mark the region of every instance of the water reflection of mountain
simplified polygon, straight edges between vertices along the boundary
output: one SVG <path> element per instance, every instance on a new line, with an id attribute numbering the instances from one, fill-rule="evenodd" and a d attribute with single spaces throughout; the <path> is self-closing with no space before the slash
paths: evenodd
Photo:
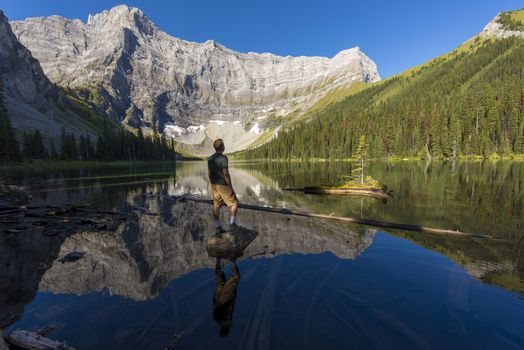
<path id="1" fill-rule="evenodd" d="M 25 305 L 33 299 L 38 289 L 39 283 L 45 271 L 51 267 L 55 258 L 57 257 L 63 237 L 59 236 L 53 237 L 47 237 L 41 234 L 39 230 L 32 230 L 19 235 L 10 235 L 0 234 L 0 329 L 16 321 L 20 317 L 23 312 Z"/>
<path id="2" fill-rule="evenodd" d="M 73 264 L 62 264 L 56 261 L 44 275 L 40 284 L 40 290 L 56 293 L 66 293 L 83 294 L 107 288 L 111 293 L 139 300 L 147 299 L 155 296 L 176 277 L 201 268 L 210 268 L 214 266 L 214 260 L 208 257 L 205 248 L 205 237 L 213 233 L 214 228 L 209 205 L 188 202 L 178 203 L 168 197 L 154 196 L 139 196 L 138 205 L 149 208 L 149 213 L 136 213 L 136 221 L 121 225 L 115 233 L 98 233 L 86 232 L 73 235 L 67 238 L 61 246 L 59 256 L 75 250 L 88 252 L 84 258 Z M 240 224 L 248 228 L 258 231 L 259 235 L 245 251 L 244 256 L 271 257 L 276 255 L 297 253 L 310 254 L 329 252 L 342 259 L 354 259 L 366 249 L 372 242 L 374 231 L 354 226 L 344 226 L 327 222 L 302 218 L 289 218 L 285 216 L 251 211 L 242 211 L 239 217 Z"/>

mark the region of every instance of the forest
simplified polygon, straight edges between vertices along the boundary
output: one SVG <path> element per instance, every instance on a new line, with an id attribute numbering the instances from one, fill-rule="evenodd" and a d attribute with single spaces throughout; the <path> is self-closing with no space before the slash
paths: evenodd
<path id="1" fill-rule="evenodd" d="M 402 74 L 380 82 L 308 116 L 301 121 L 279 131 L 277 136 L 262 146 L 239 153 L 238 158 L 255 159 L 343 159 L 354 158 L 362 135 L 366 138 L 366 152 L 372 158 L 397 157 L 442 157 L 449 158 L 463 156 L 495 157 L 524 153 L 524 40 L 515 38 L 494 40 L 476 38 L 448 55 L 442 56 Z"/>
<path id="2" fill-rule="evenodd" d="M 136 135 L 119 126 L 115 132 L 105 123 L 96 138 L 92 140 L 89 135 L 77 135 L 70 133 L 63 127 L 57 143 L 52 139 L 45 142 L 39 130 L 27 131 L 22 132 L 18 140 L 16 136 L 17 132 L 12 126 L 4 98 L 2 86 L 0 81 L 0 163 L 10 163 L 35 160 L 62 161 L 114 161 L 118 160 L 133 161 L 174 161 L 176 157 L 175 146 L 173 139 L 168 140 L 162 135 L 155 134 L 146 137 L 139 128 Z"/>

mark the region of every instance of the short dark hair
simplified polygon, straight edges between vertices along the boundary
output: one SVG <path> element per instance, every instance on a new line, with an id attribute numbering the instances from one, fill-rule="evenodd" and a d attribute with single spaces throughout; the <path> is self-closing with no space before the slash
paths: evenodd
<path id="1" fill-rule="evenodd" d="M 218 139 L 213 142 L 213 146 L 216 151 L 220 151 L 224 150 L 224 141 L 222 139 Z"/>

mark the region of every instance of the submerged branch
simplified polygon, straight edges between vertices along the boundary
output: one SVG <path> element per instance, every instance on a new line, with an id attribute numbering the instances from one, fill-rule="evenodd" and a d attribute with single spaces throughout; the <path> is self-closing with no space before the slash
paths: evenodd
<path id="1" fill-rule="evenodd" d="M 410 224 L 395 223 L 382 221 L 345 217 L 330 215 L 307 212 L 293 211 L 289 209 L 283 208 L 264 207 L 255 205 L 245 204 L 240 204 L 238 208 L 274 213 L 278 214 L 298 216 L 347 222 L 376 227 L 398 229 L 409 231 L 421 232 L 438 235 L 444 235 L 460 237 L 466 237 L 488 239 L 496 239 L 490 235 L 463 232 L 456 230 L 445 229 L 428 227 Z M 190 201 L 201 203 L 212 204 L 212 200 L 203 199 L 185 196 L 184 199 Z"/>

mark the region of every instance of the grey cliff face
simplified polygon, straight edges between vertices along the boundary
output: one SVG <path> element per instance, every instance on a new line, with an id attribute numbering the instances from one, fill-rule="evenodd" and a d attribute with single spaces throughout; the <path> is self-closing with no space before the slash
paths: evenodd
<path id="1" fill-rule="evenodd" d="M 380 80 L 376 65 L 358 48 L 342 51 L 332 58 L 318 57 L 282 57 L 267 53 L 238 53 L 213 41 L 194 43 L 172 37 L 158 29 L 140 10 L 122 5 L 89 17 L 87 23 L 55 16 L 12 22 L 13 29 L 20 41 L 28 47 L 41 64 L 48 77 L 55 83 L 73 89 L 96 105 L 99 109 L 118 121 L 127 120 L 131 124 L 154 128 L 189 144 L 202 144 L 208 136 L 205 131 L 211 124 L 221 132 L 224 126 L 237 126 L 243 128 L 241 147 L 256 139 L 265 128 L 265 119 L 271 115 L 286 115 L 298 109 L 307 107 L 331 89 L 357 82 L 372 82 Z"/>
<path id="2" fill-rule="evenodd" d="M 494 37 L 498 39 L 502 39 L 506 38 L 515 37 L 524 38 L 524 32 L 518 31 L 509 30 L 502 25 L 499 20 L 501 14 L 498 14 L 495 18 L 486 25 L 483 30 L 479 35 L 482 37 Z"/>
<path id="3" fill-rule="evenodd" d="M 13 32 L 8 20 L 0 9 L 0 79 L 3 83 L 8 109 L 12 124 L 19 132 L 27 130 L 31 131 L 39 129 L 44 138 L 44 143 L 48 144 L 49 140 L 53 139 L 60 135 L 61 128 L 65 127 L 70 132 L 78 135 L 95 134 L 95 129 L 87 127 L 78 108 L 70 103 L 60 89 L 48 79 L 39 62 L 25 46 L 20 43 Z"/>
<path id="4" fill-rule="evenodd" d="M 6 95 L 21 102 L 29 104 L 34 107 L 39 109 L 43 109 L 47 108 L 49 101 L 57 98 L 58 94 L 57 90 L 52 83 L 48 80 L 39 63 L 32 55 L 30 51 L 19 42 L 14 34 L 8 21 L 0 9 L 0 79 L 2 79 Z"/>

